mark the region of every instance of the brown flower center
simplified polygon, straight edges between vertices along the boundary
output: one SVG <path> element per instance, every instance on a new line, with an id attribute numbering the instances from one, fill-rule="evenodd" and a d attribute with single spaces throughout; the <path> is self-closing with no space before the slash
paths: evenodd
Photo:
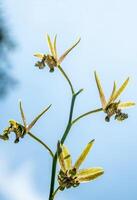
<path id="1" fill-rule="evenodd" d="M 107 107 L 105 111 L 107 113 L 107 117 L 106 115 L 105 119 L 108 123 L 109 122 L 111 117 L 114 115 L 115 115 L 115 119 L 119 121 L 122 121 L 128 118 L 128 114 L 124 113 L 123 114 L 119 108 L 118 109 L 119 102 L 115 102 L 117 103 L 112 103 Z"/>
<path id="2" fill-rule="evenodd" d="M 76 169 L 74 168 L 69 170 L 68 170 L 65 172 L 64 173 L 61 169 L 58 176 L 58 180 L 61 190 L 64 190 L 65 188 L 76 187 L 80 184 L 77 178 L 76 173 Z"/>

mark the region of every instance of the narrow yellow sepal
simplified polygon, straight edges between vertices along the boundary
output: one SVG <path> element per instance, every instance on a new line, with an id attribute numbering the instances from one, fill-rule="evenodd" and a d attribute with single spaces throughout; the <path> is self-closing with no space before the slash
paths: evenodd
<path id="1" fill-rule="evenodd" d="M 72 168 L 72 162 L 70 154 L 67 148 L 59 142 L 58 145 L 58 158 L 61 168 L 62 171 L 65 172 L 70 169 Z"/>
<path id="2" fill-rule="evenodd" d="M 55 60 L 59 59 L 58 58 L 57 53 L 57 49 L 56 45 L 57 35 L 55 35 L 54 40 L 54 52 Z"/>
<path id="3" fill-rule="evenodd" d="M 128 77 L 117 91 L 116 93 L 115 91 L 115 95 L 114 93 L 112 100 L 111 98 L 111 102 L 114 102 L 121 94 L 125 89 L 129 81 L 129 77 Z"/>
<path id="4" fill-rule="evenodd" d="M 104 170 L 103 169 L 98 167 L 99 168 L 90 168 L 82 170 L 79 170 L 77 173 L 77 175 L 79 182 L 87 182 L 95 179 L 100 176 L 104 173 Z"/>
<path id="5" fill-rule="evenodd" d="M 79 42 L 80 42 L 81 38 L 79 38 L 77 42 L 71 47 L 63 53 L 63 54 L 58 60 L 58 65 L 60 65 L 65 58 L 72 50 L 72 49 L 76 47 Z"/>
<path id="6" fill-rule="evenodd" d="M 133 106 L 135 106 L 135 103 L 133 102 L 121 102 L 120 104 L 119 102 L 118 108 L 123 109 Z"/>
<path id="7" fill-rule="evenodd" d="M 74 165 L 74 168 L 78 169 L 87 156 L 92 146 L 93 146 L 94 140 L 93 140 L 87 144 L 86 148 L 85 148 L 80 156 Z"/>
<path id="8" fill-rule="evenodd" d="M 44 59 L 43 58 L 44 55 L 39 53 L 35 53 L 34 56 L 40 59 Z"/>
<path id="9" fill-rule="evenodd" d="M 47 39 L 49 48 L 53 57 L 55 57 L 54 48 L 51 41 L 50 37 L 47 33 Z"/>
<path id="10" fill-rule="evenodd" d="M 51 106 L 52 105 L 49 106 L 45 109 L 32 121 L 27 127 L 27 132 L 31 131 L 30 130 L 40 118 L 44 113 L 48 111 Z"/>
<path id="11" fill-rule="evenodd" d="M 111 104 L 116 91 L 116 82 L 114 81 L 112 93 L 111 94 L 109 100 L 107 104 L 107 106 Z"/>
<path id="12" fill-rule="evenodd" d="M 26 118 L 23 110 L 22 103 L 23 102 L 19 101 L 19 105 L 21 116 L 23 123 L 24 127 L 26 128 L 27 127 Z"/>
<path id="13" fill-rule="evenodd" d="M 97 86 L 99 93 L 100 98 L 103 110 L 105 110 L 107 104 L 103 90 L 102 86 L 101 85 L 100 80 L 96 72 L 96 70 L 94 73 Z"/>

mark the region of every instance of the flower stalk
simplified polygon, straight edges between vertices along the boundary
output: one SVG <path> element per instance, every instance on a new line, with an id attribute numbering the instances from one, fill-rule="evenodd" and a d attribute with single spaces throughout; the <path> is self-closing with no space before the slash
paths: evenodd
<path id="1" fill-rule="evenodd" d="M 75 119 L 73 120 L 71 124 L 73 125 L 74 124 L 81 119 L 87 116 L 95 113 L 100 112 L 104 109 L 100 108 L 98 109 L 92 110 L 81 115 Z"/>
<path id="2" fill-rule="evenodd" d="M 72 94 L 71 104 L 70 109 L 69 117 L 67 125 L 64 133 L 60 141 L 61 141 L 61 144 L 64 144 L 65 141 L 73 124 L 80 119 L 86 116 L 97 112 L 102 111 L 101 107 L 100 109 L 98 109 L 94 110 L 86 113 L 78 117 L 77 119 L 73 120 L 72 121 L 74 108 L 76 97 L 84 90 L 82 89 L 81 89 L 76 93 L 75 94 L 73 86 L 70 80 L 64 71 L 64 69 L 63 71 L 60 65 L 59 68 L 61 72 L 65 78 L 66 80 L 69 84 Z M 50 189 L 49 200 L 53 200 L 53 196 L 55 184 L 56 171 L 57 161 L 58 156 L 57 155 L 57 150 L 53 159 L 52 166 L 51 182 Z"/>
<path id="3" fill-rule="evenodd" d="M 76 95 L 73 94 L 72 97 L 70 109 L 70 112 L 68 122 L 64 133 L 61 139 L 61 141 L 62 145 L 65 141 L 68 134 L 70 130 L 72 125 L 71 125 L 73 113 L 75 100 L 76 99 Z M 51 182 L 50 189 L 49 200 L 52 200 L 53 198 L 54 189 L 55 185 L 56 170 L 57 162 L 57 150 L 53 159 L 52 166 Z"/>
<path id="4" fill-rule="evenodd" d="M 73 86 L 70 80 L 65 72 L 61 67 L 59 64 L 58 68 L 67 81 L 70 87 L 72 94 L 72 95 L 75 94 Z"/>
<path id="5" fill-rule="evenodd" d="M 68 136 L 73 125 L 80 120 L 90 115 L 103 111 L 106 115 L 105 119 L 108 123 L 113 115 L 115 120 L 122 121 L 128 118 L 128 114 L 122 112 L 123 109 L 136 105 L 133 101 L 122 102 L 119 100 L 117 100 L 123 92 L 127 86 L 129 81 L 129 78 L 126 79 L 121 86 L 117 90 L 116 82 L 114 82 L 112 91 L 108 100 L 107 101 L 97 72 L 94 73 L 97 87 L 102 107 L 84 113 L 73 119 L 73 114 L 75 106 L 76 98 L 84 89 L 80 89 L 77 93 L 70 79 L 66 73 L 61 66 L 61 64 L 68 54 L 77 46 L 80 41 L 80 39 L 76 42 L 69 48 L 59 57 L 57 51 L 56 42 L 57 36 L 55 36 L 53 42 L 48 34 L 47 36 L 47 40 L 50 52 L 42 54 L 40 53 L 36 53 L 35 56 L 40 59 L 34 65 L 40 69 L 42 69 L 48 66 L 50 72 L 54 72 L 55 68 L 60 71 L 61 75 L 63 75 L 69 86 L 71 91 L 71 99 L 70 108 L 67 125 L 61 138 L 58 142 L 57 147 L 54 154 L 48 145 L 32 133 L 31 130 L 37 122 L 49 109 L 51 105 L 46 108 L 32 120 L 32 122 L 27 125 L 26 117 L 20 100 L 19 107 L 22 120 L 22 124 L 21 124 L 14 120 L 9 120 L 9 126 L 3 130 L 2 134 L 0 134 L 0 139 L 5 141 L 9 140 L 10 133 L 15 133 L 15 139 L 14 143 L 18 143 L 22 139 L 24 138 L 26 134 L 28 135 L 37 142 L 44 147 L 52 158 L 52 162 L 51 177 L 50 185 L 49 200 L 54 200 L 55 197 L 58 191 L 62 191 L 69 188 L 74 187 L 78 187 L 82 183 L 92 181 L 103 174 L 104 172 L 103 168 L 99 167 L 92 167 L 85 169 L 79 169 L 82 164 L 86 158 L 90 150 L 93 146 L 94 140 L 90 140 L 74 164 L 72 166 L 72 161 L 71 156 L 68 149 L 64 144 Z M 57 176 L 57 161 L 59 161 L 60 169 Z M 55 181 L 58 180 L 58 186 L 55 190 Z"/>
<path id="6" fill-rule="evenodd" d="M 36 141 L 45 147 L 48 151 L 52 158 L 54 158 L 54 155 L 52 151 L 47 144 L 46 144 L 41 140 L 30 132 L 27 133 L 27 134 Z"/>

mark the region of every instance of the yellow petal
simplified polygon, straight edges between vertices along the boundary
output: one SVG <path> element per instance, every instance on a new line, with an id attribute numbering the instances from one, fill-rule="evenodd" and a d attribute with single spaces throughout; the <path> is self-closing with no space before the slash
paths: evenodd
<path id="1" fill-rule="evenodd" d="M 35 124 L 44 113 L 48 111 L 51 106 L 52 105 L 49 106 L 40 113 L 28 126 L 27 128 L 27 132 L 31 131 L 30 130 Z"/>
<path id="2" fill-rule="evenodd" d="M 101 168 L 88 168 L 90 169 L 79 170 L 77 173 L 78 180 L 81 182 L 87 182 L 95 179 L 100 176 L 104 173 L 104 170 Z"/>
<path id="3" fill-rule="evenodd" d="M 43 59 L 44 54 L 36 53 L 35 52 L 34 56 L 40 59 Z"/>
<path id="4" fill-rule="evenodd" d="M 61 170 L 65 172 L 70 169 L 72 168 L 72 163 L 71 156 L 67 148 L 59 142 L 58 145 L 58 158 L 61 168 Z"/>
<path id="5" fill-rule="evenodd" d="M 121 102 L 120 104 L 119 102 L 118 108 L 123 109 L 127 108 L 128 107 L 135 106 L 135 103 L 133 102 Z"/>
<path id="6" fill-rule="evenodd" d="M 101 85 L 100 80 L 96 72 L 96 70 L 94 73 L 96 82 L 98 89 L 101 102 L 103 110 L 105 110 L 107 104 L 103 90 Z"/>
<path id="7" fill-rule="evenodd" d="M 87 156 L 92 146 L 93 146 L 94 140 L 93 140 L 87 144 L 86 148 L 85 148 L 80 156 L 76 162 L 74 166 L 74 168 L 78 169 Z"/>
<path id="8" fill-rule="evenodd" d="M 49 35 L 47 33 L 47 39 L 49 48 L 53 57 L 55 57 L 54 51 L 54 47 L 53 46 Z"/>
<path id="9" fill-rule="evenodd" d="M 107 105 L 110 105 L 112 102 L 113 96 L 115 95 L 116 89 L 116 82 L 114 81 L 113 89 L 108 102 Z"/>
<path id="10" fill-rule="evenodd" d="M 61 63 L 70 52 L 70 50 L 71 52 L 73 48 L 77 46 L 77 45 L 80 41 L 81 39 L 79 37 L 79 39 L 74 45 L 64 52 L 62 56 L 60 57 L 58 61 L 58 65 L 62 64 Z"/>
<path id="11" fill-rule="evenodd" d="M 128 77 L 121 86 L 118 90 L 119 91 L 115 92 L 115 95 L 114 93 L 112 100 L 111 98 L 111 102 L 113 102 L 119 97 L 126 87 L 129 81 L 129 77 Z"/>
<path id="12" fill-rule="evenodd" d="M 57 51 L 56 44 L 57 34 L 54 39 L 54 56 L 57 61 Z"/>
<path id="13" fill-rule="evenodd" d="M 26 118 L 23 110 L 22 103 L 23 102 L 19 101 L 19 106 L 22 119 L 24 127 L 26 128 L 27 126 L 26 122 Z"/>
<path id="14" fill-rule="evenodd" d="M 14 120 L 11 119 L 10 121 L 9 119 L 9 123 L 13 125 L 13 126 L 17 128 L 18 127 L 18 123 Z"/>

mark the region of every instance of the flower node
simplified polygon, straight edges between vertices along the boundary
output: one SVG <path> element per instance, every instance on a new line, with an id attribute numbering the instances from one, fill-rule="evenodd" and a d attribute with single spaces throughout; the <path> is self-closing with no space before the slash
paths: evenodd
<path id="1" fill-rule="evenodd" d="M 119 107 L 118 108 L 120 102 L 116 102 L 118 103 L 112 103 L 107 107 L 105 113 L 106 111 L 107 115 L 105 118 L 106 121 L 109 122 L 111 117 L 114 115 L 115 115 L 115 119 L 119 121 L 122 121 L 128 118 L 128 114 L 124 113 L 121 112 L 121 108 L 120 110 Z"/>
<path id="2" fill-rule="evenodd" d="M 128 118 L 128 114 L 124 113 L 121 112 L 121 110 L 119 110 L 119 114 L 118 112 L 115 116 L 115 119 L 119 121 L 122 121 Z"/>
<path id="3" fill-rule="evenodd" d="M 57 62 L 53 56 L 49 55 L 47 55 L 45 61 L 49 68 L 50 68 L 50 72 L 53 72 L 54 71 L 54 67 L 57 67 Z"/>
<path id="4" fill-rule="evenodd" d="M 41 61 L 36 62 L 35 66 L 39 68 L 39 69 L 43 69 L 46 65 L 50 68 L 50 72 L 53 72 L 54 71 L 54 67 L 57 67 L 57 62 L 54 57 L 50 55 L 46 55 L 44 54 L 42 59 L 41 60 Z"/>
<path id="5" fill-rule="evenodd" d="M 80 183 L 77 178 L 76 173 L 76 169 L 74 168 L 69 170 L 68 170 L 65 172 L 64 173 L 61 169 L 58 176 L 58 181 L 60 186 L 60 190 L 64 190 L 65 188 L 67 189 L 71 187 L 75 187 L 79 186 Z"/>

